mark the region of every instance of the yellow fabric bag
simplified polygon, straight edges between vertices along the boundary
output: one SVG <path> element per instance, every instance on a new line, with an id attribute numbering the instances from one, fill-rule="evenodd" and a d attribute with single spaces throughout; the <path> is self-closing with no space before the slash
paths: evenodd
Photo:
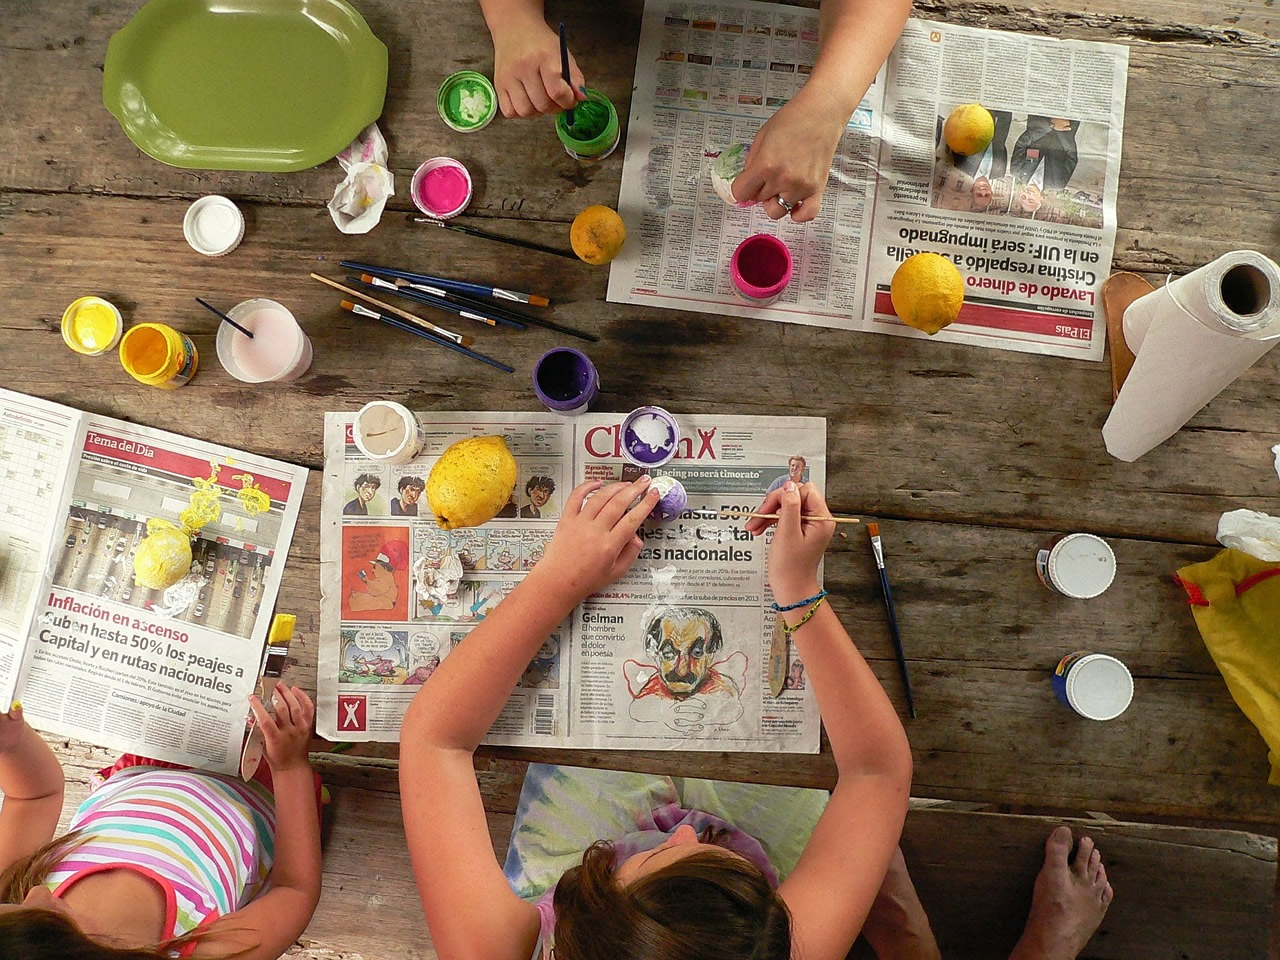
<path id="1" fill-rule="evenodd" d="M 1180 568 L 1176 577 L 1187 593 L 1199 631 L 1235 701 L 1268 744 L 1271 765 L 1270 784 L 1280 786 L 1280 565 L 1269 563 L 1233 549 L 1225 549 L 1209 561 Z"/>

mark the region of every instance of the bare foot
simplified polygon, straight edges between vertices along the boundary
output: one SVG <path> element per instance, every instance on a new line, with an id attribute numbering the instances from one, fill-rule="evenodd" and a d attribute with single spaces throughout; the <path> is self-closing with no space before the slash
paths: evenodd
<path id="1" fill-rule="evenodd" d="M 1012 953 L 1009 960 L 1075 960 L 1099 926 L 1114 896 L 1101 861 L 1101 855 L 1089 837 L 1082 837 L 1078 843 L 1074 863 L 1068 863 L 1072 847 L 1072 835 L 1069 827 L 1061 826 L 1052 832 L 1046 843 L 1045 862 L 1035 882 L 1030 915 L 1022 937 Z"/>
<path id="2" fill-rule="evenodd" d="M 940 960 L 940 953 L 923 907 L 908 873 L 902 852 L 899 847 L 894 854 L 883 882 L 864 925 L 862 933 L 880 960 Z"/>

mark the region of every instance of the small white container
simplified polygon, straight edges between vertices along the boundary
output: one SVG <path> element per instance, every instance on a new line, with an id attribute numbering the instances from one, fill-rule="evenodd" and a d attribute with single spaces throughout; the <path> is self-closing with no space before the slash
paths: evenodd
<path id="1" fill-rule="evenodd" d="M 186 241 L 197 252 L 210 257 L 224 256 L 236 248 L 243 238 L 245 227 L 243 214 L 230 199 L 218 195 L 209 195 L 200 198 L 191 204 L 184 217 L 183 230 Z"/>
<path id="2" fill-rule="evenodd" d="M 1114 579 L 1116 571 L 1116 559 L 1111 547 L 1101 538 L 1091 534 L 1075 533 L 1057 538 L 1036 554 L 1037 573 L 1042 582 L 1054 592 L 1077 599 L 1089 599 L 1099 596 L 1108 589 Z"/>
<path id="3" fill-rule="evenodd" d="M 416 417 L 407 407 L 393 401 L 371 401 L 357 413 L 353 427 L 353 441 L 362 454 L 373 462 L 397 465 L 406 464 L 418 456 L 426 445 L 426 432 Z"/>
<path id="4" fill-rule="evenodd" d="M 1091 720 L 1108 721 L 1120 716 L 1132 702 L 1134 686 L 1131 674 L 1123 662 L 1111 656 L 1084 651 L 1079 651 L 1063 657 L 1055 669 L 1053 677 L 1054 690 L 1058 699 L 1081 716 Z"/>

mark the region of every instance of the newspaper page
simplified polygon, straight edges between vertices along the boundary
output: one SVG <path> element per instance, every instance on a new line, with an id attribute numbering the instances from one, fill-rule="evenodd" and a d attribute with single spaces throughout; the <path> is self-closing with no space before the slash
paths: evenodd
<path id="1" fill-rule="evenodd" d="M 823 484 L 825 477 L 825 421 L 820 419 L 679 416 L 682 438 L 673 461 L 651 473 L 679 478 L 690 495 L 690 508 L 676 521 L 645 526 L 646 549 L 626 578 L 580 605 L 537 652 L 485 742 L 516 745 L 616 749 L 672 749 L 817 752 L 820 719 L 799 658 L 792 652 L 786 688 L 778 699 L 769 694 L 766 672 L 773 617 L 766 577 L 769 536 L 756 540 L 741 530 L 741 521 L 701 515 L 711 511 L 750 510 L 792 473 Z M 403 714 L 422 682 L 543 556 L 567 493 L 581 482 L 629 477 L 621 451 L 620 416 L 419 412 L 429 445 L 415 461 L 400 467 L 369 463 L 350 437 L 354 414 L 328 414 L 321 550 L 322 605 L 317 730 L 329 739 L 397 742 Z M 512 500 L 497 518 L 478 528 L 442 532 L 430 516 L 422 486 L 441 451 L 460 438 L 503 433 L 517 460 L 518 478 Z M 466 573 L 455 598 L 423 605 L 414 586 L 418 570 L 440 564 L 448 553 L 458 557 Z"/>
<path id="2" fill-rule="evenodd" d="M 33 603 L 15 656 L 20 666 L 14 692 L 34 726 L 111 748 L 221 772 L 238 770 L 249 695 L 256 685 L 266 637 L 306 480 L 305 468 L 7 393 L 0 400 L 9 410 L 24 402 L 60 427 L 65 459 L 62 474 L 50 486 L 53 505 L 33 587 Z M 221 515 L 204 526 L 194 544 L 192 572 L 169 590 L 152 590 L 135 583 L 132 564 L 150 518 L 159 517 L 175 522 L 201 486 L 216 493 Z M 30 488 L 38 468 L 10 456 L 6 448 L 0 472 L 24 474 Z"/>
<path id="3" fill-rule="evenodd" d="M 1105 334 L 1100 293 L 1112 256 L 1128 48 L 912 20 L 848 125 L 836 153 L 819 217 L 807 224 L 769 220 L 760 207 L 727 207 L 713 191 L 709 174 L 711 160 L 732 143 L 750 142 L 759 128 L 800 87 L 816 59 L 818 11 L 745 0 L 698 4 L 668 0 L 647 0 L 642 27 L 619 207 L 633 239 L 611 266 L 609 300 L 925 338 L 896 319 L 888 285 L 899 263 L 914 252 L 936 252 L 952 258 L 966 279 L 966 304 L 957 321 L 933 339 L 1101 361 Z M 795 276 L 776 303 L 763 308 L 737 299 L 726 269 L 735 245 L 753 233 L 774 233 L 787 243 L 795 263 Z M 996 137 L 980 156 L 956 157 L 941 139 L 942 122 L 955 106 L 980 101 L 996 119 Z"/>

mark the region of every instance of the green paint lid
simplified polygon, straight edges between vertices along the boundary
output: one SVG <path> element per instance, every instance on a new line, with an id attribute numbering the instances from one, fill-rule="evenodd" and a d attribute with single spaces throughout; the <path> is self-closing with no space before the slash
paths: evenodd
<path id="1" fill-rule="evenodd" d="M 452 74 L 443 81 L 439 89 L 437 103 L 439 115 L 451 129 L 461 132 L 475 132 L 487 126 L 497 113 L 497 94 L 492 82 L 485 76 L 475 71 L 466 70 Z"/>
<path id="2" fill-rule="evenodd" d="M 569 128 L 566 111 L 556 115 L 555 122 L 557 135 L 563 145 L 572 155 L 581 158 L 601 158 L 608 155 L 617 144 L 619 135 L 619 124 L 616 109 L 607 96 L 597 90 L 586 88 L 587 100 L 578 103 L 574 108 L 575 124 Z"/>

